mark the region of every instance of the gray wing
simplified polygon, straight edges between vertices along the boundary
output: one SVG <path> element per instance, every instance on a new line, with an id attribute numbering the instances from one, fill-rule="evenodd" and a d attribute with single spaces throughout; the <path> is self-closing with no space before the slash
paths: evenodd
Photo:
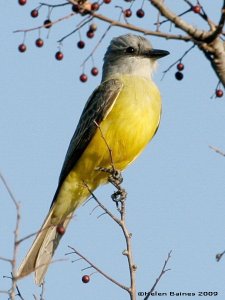
<path id="1" fill-rule="evenodd" d="M 97 129 L 97 127 L 95 123 L 100 124 L 107 114 L 107 113 L 116 100 L 123 86 L 122 82 L 117 79 L 111 79 L 102 83 L 92 94 L 88 100 L 81 115 L 80 119 L 74 134 L 70 142 L 63 165 L 59 179 L 58 187 L 54 196 L 52 203 L 53 204 L 56 198 L 62 184 L 65 179 L 77 162 L 88 145 L 95 133 Z"/>

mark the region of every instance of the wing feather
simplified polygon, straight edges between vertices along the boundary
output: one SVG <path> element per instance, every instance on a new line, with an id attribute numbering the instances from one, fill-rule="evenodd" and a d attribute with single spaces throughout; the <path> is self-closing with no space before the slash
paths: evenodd
<path id="1" fill-rule="evenodd" d="M 65 179 L 77 162 L 88 145 L 95 133 L 97 129 L 95 122 L 99 125 L 106 116 L 111 109 L 115 102 L 124 84 L 118 79 L 111 79 L 102 83 L 92 94 L 88 100 L 81 115 L 78 125 L 72 138 L 69 145 L 63 165 L 59 179 L 58 187 L 54 196 L 52 203 L 53 204 L 56 198 L 62 184 Z"/>

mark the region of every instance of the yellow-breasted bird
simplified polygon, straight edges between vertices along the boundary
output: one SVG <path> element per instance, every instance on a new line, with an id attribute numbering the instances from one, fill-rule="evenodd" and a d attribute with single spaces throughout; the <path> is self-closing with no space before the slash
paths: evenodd
<path id="1" fill-rule="evenodd" d="M 71 140 L 65 159 L 59 179 L 59 183 L 48 214 L 36 238 L 18 270 L 17 275 L 20 278 L 35 271 L 35 281 L 38 285 L 42 283 L 49 264 L 62 235 L 57 231 L 59 225 L 66 228 L 76 208 L 83 203 L 97 187 L 107 182 L 108 174 L 99 170 L 99 167 L 111 168 L 110 148 L 112 152 L 114 167 L 121 172 L 132 162 L 136 159 L 155 134 L 159 125 L 161 112 L 161 99 L 159 91 L 151 77 L 156 65 L 156 60 L 169 54 L 169 51 L 153 49 L 149 41 L 141 36 L 127 34 L 115 38 L 111 41 L 104 58 L 103 72 L 101 84 L 96 88 L 88 100 L 85 106 L 74 134 Z"/>

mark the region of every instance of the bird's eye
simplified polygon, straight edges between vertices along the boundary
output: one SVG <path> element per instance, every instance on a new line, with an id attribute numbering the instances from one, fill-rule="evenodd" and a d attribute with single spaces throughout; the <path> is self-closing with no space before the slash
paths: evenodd
<path id="1" fill-rule="evenodd" d="M 135 52 L 135 49 L 133 47 L 129 47 L 127 48 L 126 48 L 125 52 L 131 54 Z"/>

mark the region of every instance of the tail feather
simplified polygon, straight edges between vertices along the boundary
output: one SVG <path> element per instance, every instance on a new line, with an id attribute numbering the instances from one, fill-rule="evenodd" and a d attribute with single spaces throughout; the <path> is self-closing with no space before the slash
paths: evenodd
<path id="1" fill-rule="evenodd" d="M 28 275 L 33 272 L 35 272 L 35 283 L 39 285 L 42 283 L 46 272 L 56 249 L 62 236 L 57 233 L 57 226 L 51 224 L 51 218 L 53 209 L 51 209 L 43 224 L 32 245 L 26 256 L 18 269 L 17 274 L 18 279 Z M 66 229 L 71 218 L 72 214 L 61 224 Z"/>
<path id="2" fill-rule="evenodd" d="M 51 262 L 52 258 L 57 247 L 62 236 L 62 235 L 57 233 L 57 226 L 53 226 L 48 229 L 48 230 L 40 248 L 36 259 L 35 268 L 35 283 L 39 285 L 43 282 L 45 274 L 46 274 L 48 267 Z M 68 225 L 70 220 L 71 220 L 72 214 L 67 217 L 67 219 L 62 224 L 65 230 Z"/>

